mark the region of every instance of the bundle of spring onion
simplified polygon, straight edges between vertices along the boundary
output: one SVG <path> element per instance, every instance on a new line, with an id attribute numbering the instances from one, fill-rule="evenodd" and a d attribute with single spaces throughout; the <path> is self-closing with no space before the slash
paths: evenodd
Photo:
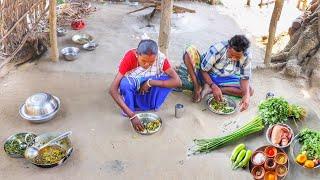
<path id="1" fill-rule="evenodd" d="M 297 120 L 301 120 L 305 118 L 307 112 L 303 108 L 296 105 L 290 104 L 285 100 L 281 97 L 276 97 L 265 100 L 259 104 L 259 115 L 252 120 L 248 123 L 239 129 L 228 135 L 220 137 L 216 137 L 209 139 L 194 139 L 195 147 L 191 148 L 192 154 L 207 153 L 224 146 L 241 138 L 245 137 L 249 135 L 263 130 L 266 126 L 285 122 L 289 119 Z"/>

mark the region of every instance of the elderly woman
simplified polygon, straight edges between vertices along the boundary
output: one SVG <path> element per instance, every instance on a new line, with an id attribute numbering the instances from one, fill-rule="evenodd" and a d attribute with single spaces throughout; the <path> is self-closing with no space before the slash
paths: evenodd
<path id="1" fill-rule="evenodd" d="M 129 118 L 135 129 L 139 131 L 143 130 L 143 127 L 140 121 L 135 114 L 136 111 L 142 111 L 155 110 L 159 109 L 171 91 L 171 89 L 181 86 L 181 82 L 179 77 L 173 69 L 172 69 L 168 59 L 158 49 L 158 44 L 154 41 L 149 39 L 147 40 L 142 40 L 136 49 L 129 50 L 125 55 L 121 61 L 118 72 L 110 87 L 109 93 L 122 110 L 123 114 Z"/>

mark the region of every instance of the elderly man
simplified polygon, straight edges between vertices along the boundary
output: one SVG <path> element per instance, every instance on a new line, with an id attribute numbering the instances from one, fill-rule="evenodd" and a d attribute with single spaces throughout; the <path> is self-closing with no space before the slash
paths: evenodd
<path id="1" fill-rule="evenodd" d="M 253 93 L 253 91 L 249 84 L 249 80 L 251 77 L 251 59 L 248 50 L 250 43 L 246 37 L 242 35 L 235 35 L 228 41 L 218 42 L 211 46 L 207 52 L 201 55 L 197 49 L 193 46 L 187 47 L 183 57 L 184 64 L 186 67 L 188 74 L 188 78 L 181 77 L 184 79 L 190 79 L 193 86 L 193 101 L 198 102 L 206 95 L 209 93 L 213 93 L 214 98 L 220 102 L 222 99 L 222 94 L 238 96 L 242 97 L 240 110 L 242 111 L 248 108 L 250 99 Z M 183 82 L 183 86 L 188 83 Z"/>
<path id="2" fill-rule="evenodd" d="M 141 123 L 135 114 L 136 111 L 140 111 L 155 110 L 159 109 L 171 91 L 171 89 L 181 86 L 181 82 L 179 77 L 173 69 L 172 69 L 168 59 L 158 49 L 158 44 L 154 41 L 149 39 L 147 40 L 142 40 L 136 49 L 129 50 L 125 55 L 121 61 L 118 72 L 110 87 L 109 93 L 122 110 L 123 114 L 129 118 L 135 129 L 142 132 L 143 128 Z"/>

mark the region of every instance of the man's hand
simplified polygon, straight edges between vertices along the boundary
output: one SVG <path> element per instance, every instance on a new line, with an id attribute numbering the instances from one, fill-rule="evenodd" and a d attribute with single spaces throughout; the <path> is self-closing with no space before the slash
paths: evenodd
<path id="1" fill-rule="evenodd" d="M 240 102 L 240 112 L 244 111 L 245 110 L 249 107 L 250 100 L 249 96 L 245 95 L 246 96 L 243 96 L 241 101 Z"/>
<path id="2" fill-rule="evenodd" d="M 149 87 L 147 82 L 143 83 L 143 84 L 140 88 L 139 90 L 140 94 L 144 94 L 143 95 L 148 92 L 149 92 L 150 87 Z"/>
<path id="3" fill-rule="evenodd" d="M 138 131 L 139 131 L 139 132 L 144 130 L 144 128 L 141 122 L 138 118 L 139 117 L 134 117 L 131 121 L 132 124 L 134 128 Z"/>
<path id="4" fill-rule="evenodd" d="M 211 87 L 213 95 L 216 101 L 221 102 L 223 101 L 222 91 L 221 90 L 218 86 L 214 85 L 211 86 Z"/>

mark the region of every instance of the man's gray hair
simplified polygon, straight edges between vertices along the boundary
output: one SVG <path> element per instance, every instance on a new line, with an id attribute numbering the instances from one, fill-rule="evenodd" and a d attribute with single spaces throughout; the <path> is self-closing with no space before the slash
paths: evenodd
<path id="1" fill-rule="evenodd" d="M 137 49 L 137 53 L 140 55 L 148 55 L 152 54 L 153 55 L 157 55 L 158 53 L 158 47 L 157 43 L 154 40 L 148 39 L 144 40 L 141 40 L 139 44 Z"/>

